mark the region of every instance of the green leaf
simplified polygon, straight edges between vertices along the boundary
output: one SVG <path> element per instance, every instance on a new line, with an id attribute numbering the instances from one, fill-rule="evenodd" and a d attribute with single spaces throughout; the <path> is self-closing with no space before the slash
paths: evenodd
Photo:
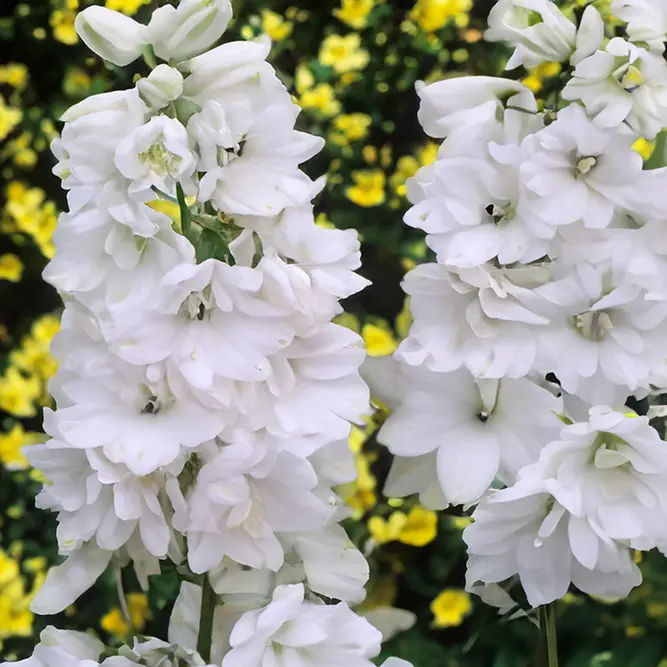
<path id="1" fill-rule="evenodd" d="M 204 228 L 201 231 L 196 247 L 196 255 L 197 263 L 201 263 L 208 259 L 212 258 L 224 261 L 228 251 L 228 246 L 220 236 L 215 232 L 209 229 Z"/>
<path id="2" fill-rule="evenodd" d="M 192 223 L 192 214 L 185 200 L 185 196 L 181 184 L 177 183 L 176 188 L 178 205 L 179 203 L 181 222 L 181 227 L 184 236 L 193 242 L 191 237 Z"/>

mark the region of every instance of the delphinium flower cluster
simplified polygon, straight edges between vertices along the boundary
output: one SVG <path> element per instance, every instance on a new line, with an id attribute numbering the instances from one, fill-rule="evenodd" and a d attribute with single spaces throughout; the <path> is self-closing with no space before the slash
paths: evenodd
<path id="1" fill-rule="evenodd" d="M 330 321 L 342 311 L 338 301 L 360 290 L 367 282 L 354 272 L 361 261 L 356 233 L 316 226 L 311 201 L 324 183 L 310 180 L 298 167 L 321 149 L 323 140 L 294 129 L 299 110 L 269 64 L 267 39 L 216 45 L 231 17 L 230 0 L 184 0 L 155 9 L 147 25 L 98 5 L 80 12 L 75 23 L 79 37 L 98 55 L 119 68 L 143 58 L 150 71 L 131 89 L 91 96 L 64 113 L 62 137 L 54 142 L 55 170 L 68 193 L 69 212 L 62 215 L 53 238 L 57 250 L 44 275 L 63 297 L 64 315 L 52 348 L 60 366 L 49 387 L 57 408 L 44 411 L 48 442 L 26 448 L 26 457 L 47 479 L 36 505 L 57 512 L 59 550 L 66 560 L 51 570 L 32 604 L 36 614 L 55 614 L 71 604 L 111 567 L 122 589 L 121 569 L 131 564 L 144 587 L 166 559 L 177 565 L 182 584 L 167 639 L 136 638 L 132 646 L 110 651 L 85 634 L 47 628 L 28 663 L 176 664 L 241 666 L 294 664 L 367 666 L 380 650 L 381 633 L 347 606 L 363 599 L 369 566 L 338 523 L 347 514 L 333 488 L 355 478 L 355 462 L 347 443 L 351 422 L 360 422 L 368 409 L 368 390 L 358 371 L 365 354 L 358 334 Z M 194 616 L 187 610 L 194 599 L 198 608 Z"/>
<path id="2" fill-rule="evenodd" d="M 428 136 L 442 140 L 437 159 L 406 183 L 411 204 L 404 223 L 424 231 L 435 260 L 412 269 L 404 281 L 415 323 L 391 360 L 368 359 L 366 374 L 377 396 L 394 410 L 377 437 L 396 456 L 384 492 L 392 497 L 419 493 L 423 504 L 436 509 L 459 505 L 475 511 L 463 537 L 468 549 L 467 588 L 505 611 L 515 607 L 512 596 L 536 608 L 563 598 L 571 586 L 606 601 L 621 599 L 642 581 L 633 552 L 665 547 L 667 535 L 667 445 L 637 405 L 658 402 L 666 387 L 667 327 L 666 168 L 647 169 L 633 147 L 638 139 L 653 140 L 667 123 L 667 64 L 663 57 L 667 20 L 663 4 L 633 0 L 613 0 L 611 10 L 624 27 L 623 36 L 607 35 L 595 2 L 567 16 L 549 0 L 499 0 L 491 10 L 486 38 L 515 47 L 506 69 L 562 62 L 558 89 L 546 105 L 539 105 L 528 86 L 515 80 L 476 76 L 418 85 L 420 123 Z"/>

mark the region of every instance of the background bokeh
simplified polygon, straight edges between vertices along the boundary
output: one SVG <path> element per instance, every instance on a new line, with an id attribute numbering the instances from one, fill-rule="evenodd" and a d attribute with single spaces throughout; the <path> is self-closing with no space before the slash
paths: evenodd
<path id="1" fill-rule="evenodd" d="M 429 256 L 421 234 L 403 225 L 406 179 L 435 159 L 437 145 L 422 134 L 416 116 L 415 80 L 432 81 L 465 74 L 501 75 L 508 54 L 501 46 L 483 41 L 483 29 L 491 0 L 234 0 L 236 18 L 227 37 L 246 40 L 264 32 L 275 41 L 271 61 L 303 109 L 299 127 L 327 138 L 326 149 L 305 167 L 313 177 L 326 172 L 329 184 L 316 202 L 319 224 L 359 230 L 363 240 L 363 272 L 374 284 L 349 302 L 339 321 L 362 334 L 370 356 L 390 355 L 409 326 L 410 314 L 399 284 L 405 272 Z M 43 268 L 54 251 L 51 236 L 65 202 L 48 148 L 59 129 L 58 117 L 70 105 L 91 94 L 128 86 L 141 68 L 122 70 L 104 64 L 79 42 L 72 24 L 78 10 L 97 3 L 141 18 L 162 2 L 145 0 L 30 0 L 22 3 L 0 0 L 0 657 L 14 659 L 28 655 L 42 627 L 48 623 L 93 632 L 110 642 L 120 642 L 133 631 L 119 610 L 115 583 L 107 577 L 57 618 L 35 618 L 28 607 L 50 564 L 57 562 L 54 518 L 34 507 L 34 496 L 43 480 L 19 452 L 23 445 L 41 441 L 41 408 L 50 404 L 46 384 L 57 368 L 47 349 L 59 323 L 59 296 L 40 279 Z M 389 606 L 414 612 L 417 623 L 388 642 L 385 653 L 402 656 L 418 667 L 519 667 L 543 664 L 539 633 L 529 616 L 510 621 L 463 592 L 465 553 L 460 535 L 468 520 L 460 508 L 438 514 L 420 507 L 414 499 L 385 499 L 381 491 L 391 460 L 373 438 L 385 415 L 381 405 L 365 429 L 354 429 L 349 443 L 357 458 L 359 480 L 340 491 L 355 512 L 347 526 L 351 536 L 370 558 L 372 575 L 369 597 L 361 608 L 366 614 Z M 640 563 L 646 582 L 623 603 L 608 605 L 572 591 L 558 606 L 558 619 L 562 666 L 647 667 L 667 665 L 667 568 L 662 554 L 652 552 Z M 167 566 L 144 595 L 129 571 L 124 574 L 134 629 L 163 637 L 179 582 Z M 547 106 L 553 104 L 561 65 L 549 63 L 517 73 Z M 642 141 L 636 147 L 648 160 L 654 147 Z M 579 12 L 584 2 L 571 2 L 567 9 Z"/>

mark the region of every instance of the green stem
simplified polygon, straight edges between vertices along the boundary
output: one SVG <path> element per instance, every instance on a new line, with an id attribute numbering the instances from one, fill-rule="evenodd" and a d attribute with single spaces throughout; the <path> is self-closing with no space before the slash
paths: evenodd
<path id="1" fill-rule="evenodd" d="M 556 617 L 556 603 L 550 603 L 539 608 L 540 622 L 540 626 L 546 649 L 547 663 L 548 667 L 558 667 L 557 642 Z"/>
<path id="2" fill-rule="evenodd" d="M 217 596 L 210 583 L 208 576 L 204 574 L 202 586 L 202 596 L 199 627 L 197 642 L 197 651 L 206 664 L 210 664 L 214 616 L 217 603 Z"/>

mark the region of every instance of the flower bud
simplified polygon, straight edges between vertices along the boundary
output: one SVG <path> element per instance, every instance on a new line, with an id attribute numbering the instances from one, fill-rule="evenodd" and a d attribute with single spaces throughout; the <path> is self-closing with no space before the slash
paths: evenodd
<path id="1" fill-rule="evenodd" d="M 148 26 L 149 38 L 156 55 L 165 60 L 183 61 L 202 53 L 218 40 L 225 30 L 232 16 L 231 0 L 182 0 L 177 8 L 170 6 L 164 6 L 155 11 Z"/>
<path id="2" fill-rule="evenodd" d="M 166 106 L 172 101 L 176 100 L 183 93 L 183 77 L 176 69 L 172 68 L 165 64 L 160 64 L 152 71 L 147 78 L 143 78 L 138 81 L 136 85 L 139 95 L 146 105 L 154 111 L 158 111 Z"/>
<path id="3" fill-rule="evenodd" d="M 91 50 L 104 59 L 118 66 L 126 66 L 138 58 L 141 54 L 142 46 L 145 42 L 146 27 L 127 16 L 118 12 L 99 6 L 91 6 L 79 13 L 75 20 L 75 29 L 82 40 Z"/>

